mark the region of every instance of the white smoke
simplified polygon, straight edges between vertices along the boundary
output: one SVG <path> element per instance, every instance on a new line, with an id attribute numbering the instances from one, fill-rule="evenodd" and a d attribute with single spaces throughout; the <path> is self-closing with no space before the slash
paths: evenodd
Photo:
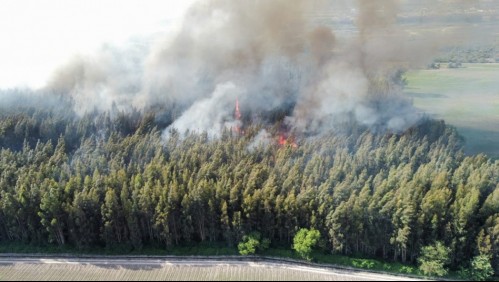
<path id="1" fill-rule="evenodd" d="M 453 35 L 441 34 L 441 40 L 415 40 L 415 35 L 397 24 L 400 0 L 356 0 L 354 13 L 356 30 L 346 37 L 337 35 L 332 25 L 322 24 L 314 20 L 314 13 L 326 8 L 350 6 L 341 1 L 303 0 L 272 0 L 241 1 L 237 0 L 200 0 L 193 5 L 176 31 L 152 46 L 119 50 L 109 48 L 92 58 L 79 58 L 60 70 L 48 87 L 51 91 L 71 94 L 80 113 L 94 108 L 105 109 L 113 105 L 123 108 L 132 107 L 147 109 L 155 105 L 172 104 L 184 111 L 164 132 L 169 132 L 174 128 L 183 133 L 187 131 L 207 132 L 211 136 L 218 136 L 224 129 L 234 127 L 233 109 L 237 96 L 245 113 L 251 112 L 256 119 L 263 112 L 285 109 L 289 115 L 288 126 L 299 132 L 315 134 L 339 127 L 352 121 L 376 130 L 404 131 L 420 118 L 409 102 L 400 96 L 402 88 L 396 75 L 401 69 L 426 64 L 442 41 L 451 40 Z"/>
<path id="2" fill-rule="evenodd" d="M 190 108 L 186 110 L 180 118 L 176 119 L 172 125 L 165 130 L 165 137 L 173 129 L 177 130 L 182 134 L 188 131 L 205 132 L 211 137 L 218 136 L 224 128 L 231 129 L 238 125 L 236 120 L 232 118 L 234 102 L 239 95 L 240 97 L 242 93 L 231 81 L 223 84 L 218 85 L 210 97 L 196 101 Z"/>
<path id="3" fill-rule="evenodd" d="M 249 151 L 253 151 L 258 148 L 261 147 L 266 147 L 271 144 L 273 143 L 273 137 L 267 130 L 263 129 L 253 138 L 253 141 L 249 144 L 247 148 Z"/>

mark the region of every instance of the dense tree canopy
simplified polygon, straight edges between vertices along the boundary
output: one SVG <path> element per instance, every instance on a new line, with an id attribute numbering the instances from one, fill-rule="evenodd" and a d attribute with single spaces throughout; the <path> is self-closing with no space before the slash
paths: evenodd
<path id="1" fill-rule="evenodd" d="M 254 138 L 263 126 L 249 126 L 244 136 L 237 136 L 227 129 L 218 140 L 203 134 L 173 132 L 167 141 L 161 137 L 160 120 L 157 115 L 135 113 L 89 114 L 82 117 L 74 117 L 59 113 L 28 109 L 14 114 L 0 113 L 0 241 L 36 244 L 68 244 L 78 247 L 129 245 L 132 249 L 148 245 L 168 247 L 195 242 L 210 241 L 225 242 L 229 246 L 236 246 L 244 236 L 256 231 L 276 245 L 291 246 L 293 237 L 302 228 L 316 229 L 327 241 L 327 250 L 334 253 L 375 256 L 389 260 L 416 263 L 424 247 L 440 242 L 449 249 L 449 266 L 456 269 L 469 264 L 473 257 L 484 254 L 498 273 L 499 264 L 499 164 L 482 155 L 466 156 L 461 152 L 461 140 L 455 130 L 438 121 L 426 120 L 402 134 L 374 133 L 354 125 L 345 130 L 319 136 L 297 138 L 298 147 L 274 144 L 254 146 Z M 267 126 L 268 132 L 278 132 L 271 126 Z"/>

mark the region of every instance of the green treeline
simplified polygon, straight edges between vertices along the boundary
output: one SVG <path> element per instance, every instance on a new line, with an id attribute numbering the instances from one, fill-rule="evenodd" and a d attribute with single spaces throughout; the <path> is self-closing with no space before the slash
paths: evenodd
<path id="1" fill-rule="evenodd" d="M 15 114 L 0 114 L 0 242 L 18 242 L 37 245 L 48 244 L 70 245 L 80 248 L 126 245 L 138 249 L 146 245 L 168 247 L 203 241 L 223 242 L 234 247 L 247 235 L 257 231 L 273 245 L 292 247 L 294 237 L 302 227 L 319 230 L 326 253 L 354 254 L 416 264 L 423 248 L 441 243 L 449 252 L 448 266 L 454 269 L 469 267 L 473 259 L 480 255 L 489 259 L 498 274 L 499 264 L 499 164 L 482 155 L 466 157 L 461 151 L 462 141 L 455 130 L 438 121 L 427 120 L 403 134 L 375 134 L 354 125 L 348 132 L 311 137 L 298 142 L 298 148 L 277 145 L 255 146 L 253 138 L 261 130 L 259 126 L 247 128 L 245 137 L 238 137 L 226 130 L 219 139 L 210 140 L 206 134 L 180 134 L 173 132 L 168 141 L 162 139 L 157 117 L 152 114 L 89 114 L 79 118 L 53 113 L 28 110 Z"/>

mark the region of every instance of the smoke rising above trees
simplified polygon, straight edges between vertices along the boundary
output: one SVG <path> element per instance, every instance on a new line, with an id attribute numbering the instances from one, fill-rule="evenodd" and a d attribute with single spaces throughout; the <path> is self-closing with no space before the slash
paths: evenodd
<path id="1" fill-rule="evenodd" d="M 291 105 L 290 127 L 302 132 L 318 133 L 332 128 L 353 117 L 359 123 L 367 126 L 400 131 L 415 123 L 418 117 L 413 108 L 397 94 L 401 88 L 388 78 L 399 69 L 403 54 L 385 47 L 388 38 L 392 46 L 397 46 L 398 36 L 387 38 L 379 36 L 395 28 L 397 1 L 383 1 L 374 7 L 371 2 L 359 1 L 360 11 L 357 22 L 359 33 L 357 37 L 341 43 L 330 27 L 314 24 L 309 16 L 327 2 L 322 1 L 295 1 L 292 6 L 286 1 L 263 1 L 249 2 L 227 1 L 207 1 L 196 4 L 185 20 L 181 33 L 151 57 L 154 66 L 177 65 L 177 61 L 190 65 L 180 71 L 176 68 L 174 72 L 159 72 L 161 82 L 176 86 L 176 76 L 189 77 L 191 89 L 174 90 L 169 99 L 180 93 L 182 102 L 192 103 L 191 109 L 199 107 L 200 99 L 218 99 L 212 93 L 218 84 L 230 82 L 238 89 L 238 94 L 225 95 L 229 101 L 234 101 L 238 96 L 247 110 L 255 112 L 281 108 L 283 104 Z M 188 111 L 169 127 L 184 131 L 188 129 L 208 130 L 222 123 L 209 117 L 216 113 L 223 112 L 227 105 L 223 103 L 213 103 L 213 107 L 200 111 Z M 209 121 L 206 128 L 195 128 L 199 120 Z"/>
<path id="2" fill-rule="evenodd" d="M 151 44 L 137 42 L 124 47 L 105 46 L 96 55 L 76 57 L 56 72 L 45 89 L 0 92 L 0 242 L 12 243 L 69 245 L 84 249 L 96 246 L 121 247 L 138 250 L 145 246 L 178 246 L 195 242 L 222 242 L 234 247 L 246 235 L 257 230 L 276 245 L 289 245 L 300 228 L 317 229 L 324 239 L 327 252 L 349 255 L 356 254 L 416 264 L 422 249 L 439 241 L 449 248 L 449 264 L 454 269 L 472 264 L 475 269 L 499 269 L 499 185 L 499 164 L 482 155 L 465 157 L 462 151 L 462 140 L 454 129 L 439 121 L 419 118 L 419 113 L 400 94 L 404 86 L 403 69 L 425 65 L 441 42 L 453 37 L 443 34 L 439 40 L 417 40 L 398 24 L 401 1 L 357 0 L 353 10 L 355 30 L 346 35 L 333 24 L 322 23 L 314 18 L 314 13 L 326 5 L 346 5 L 346 1 L 267 0 L 263 1 L 205 0 L 194 3 L 175 33 Z M 9 105 L 22 105 L 22 109 L 8 109 Z M 336 128 L 348 134 L 328 133 Z M 378 134 L 374 132 L 396 132 L 401 134 Z"/>
<path id="3" fill-rule="evenodd" d="M 81 115 L 92 110 L 127 109 L 175 108 L 178 113 L 165 131 L 165 137 L 173 127 L 182 133 L 188 130 L 207 131 L 214 136 L 220 135 L 222 129 L 234 123 L 233 109 L 236 99 L 240 100 L 243 113 L 252 113 L 251 118 L 265 123 L 262 113 L 278 110 L 285 111 L 289 128 L 297 132 L 315 135 L 354 122 L 378 131 L 403 131 L 416 123 L 420 116 L 410 103 L 400 95 L 402 86 L 399 76 L 401 69 L 427 64 L 442 43 L 452 41 L 452 34 L 440 34 L 439 39 L 419 40 L 397 23 L 399 11 L 404 1 L 394 0 L 371 1 L 359 0 L 352 6 L 356 30 L 352 36 L 338 36 L 333 25 L 323 24 L 314 20 L 314 13 L 323 9 L 348 6 L 344 1 L 297 0 L 292 3 L 283 0 L 261 1 L 200 0 L 194 3 L 180 23 L 176 31 L 149 44 L 133 42 L 125 47 L 104 46 L 99 53 L 89 57 L 78 57 L 59 69 L 43 91 L 70 98 L 76 112 Z M 458 2 L 449 4 L 458 6 Z"/>

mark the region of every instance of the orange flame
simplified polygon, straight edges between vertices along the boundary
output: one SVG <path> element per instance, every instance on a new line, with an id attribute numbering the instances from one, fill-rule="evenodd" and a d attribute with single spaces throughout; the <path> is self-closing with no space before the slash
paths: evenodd
<path id="1" fill-rule="evenodd" d="M 237 97 L 236 100 L 236 105 L 235 110 L 234 117 L 236 120 L 240 120 L 242 115 L 241 114 L 239 106 L 239 102 Z"/>
<path id="2" fill-rule="evenodd" d="M 279 135 L 278 144 L 281 146 L 283 146 L 287 144 L 287 141 L 284 135 L 282 134 Z"/>
<path id="3" fill-rule="evenodd" d="M 242 116 L 240 110 L 238 98 L 236 98 L 236 102 L 234 115 L 234 119 L 235 119 L 237 123 L 236 124 L 233 128 L 234 132 L 235 132 L 239 135 L 244 135 L 244 131 L 241 128 L 241 118 Z"/>
<path id="4" fill-rule="evenodd" d="M 298 146 L 296 142 L 295 143 L 294 138 L 287 138 L 286 135 L 287 134 L 281 133 L 278 138 L 278 145 L 282 147 L 283 146 L 289 145 L 294 148 L 298 148 Z"/>

